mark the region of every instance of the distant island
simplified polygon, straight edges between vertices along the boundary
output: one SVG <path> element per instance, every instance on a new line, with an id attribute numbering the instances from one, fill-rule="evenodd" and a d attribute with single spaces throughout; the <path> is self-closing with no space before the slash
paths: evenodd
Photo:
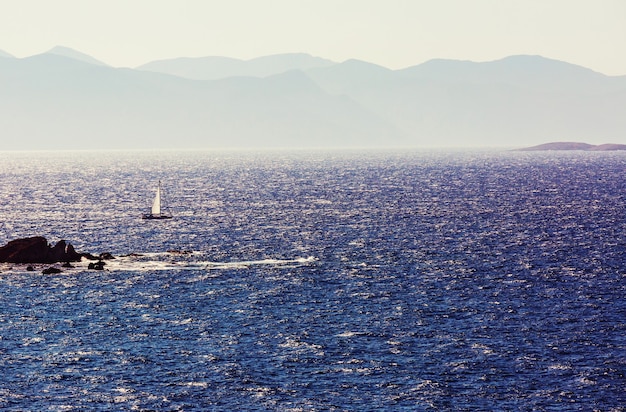
<path id="1" fill-rule="evenodd" d="M 608 144 L 594 145 L 586 143 L 576 142 L 551 142 L 521 149 L 517 149 L 517 151 L 576 151 L 574 150 L 583 151 L 615 151 L 626 150 L 626 145 L 622 144 Z"/>

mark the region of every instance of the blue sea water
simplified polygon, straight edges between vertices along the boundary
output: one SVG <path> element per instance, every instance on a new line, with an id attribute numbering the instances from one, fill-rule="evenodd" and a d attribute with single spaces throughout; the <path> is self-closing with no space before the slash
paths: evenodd
<path id="1" fill-rule="evenodd" d="M 11 411 L 109 410 L 428 411 L 451 410 L 625 411 L 626 394 L 626 154 L 584 152 L 534 153 L 498 151 L 435 152 L 344 152 L 102 152 L 0 153 L 0 245 L 19 237 L 42 235 L 52 243 L 64 238 L 82 252 L 110 252 L 117 256 L 102 273 L 79 266 L 51 276 L 25 270 L 24 265 L 0 265 L 0 409 Z M 157 181 L 161 179 L 175 219 L 165 221 L 142 221 Z"/>

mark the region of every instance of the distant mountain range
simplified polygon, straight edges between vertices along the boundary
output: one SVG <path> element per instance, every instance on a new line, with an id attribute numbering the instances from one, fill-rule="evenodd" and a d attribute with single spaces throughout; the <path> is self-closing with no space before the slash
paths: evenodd
<path id="1" fill-rule="evenodd" d="M 60 46 L 56 46 L 47 52 L 47 54 L 52 54 L 56 55 L 63 56 L 76 60 L 99 66 L 107 66 L 107 64 L 100 61 L 90 56 L 67 47 Z"/>
<path id="2" fill-rule="evenodd" d="M 302 54 L 286 54 L 261 57 L 247 61 L 224 57 L 181 58 L 155 61 L 137 67 L 138 70 L 142 70 L 168 74 L 195 80 L 216 80 L 231 77 L 266 77 L 283 73 L 290 70 L 309 70 L 315 68 L 334 66 L 336 62 L 300 53 Z"/>
<path id="3" fill-rule="evenodd" d="M 481 63 L 450 60 L 434 60 L 402 70 L 393 70 L 357 59 L 338 63 L 304 54 L 282 54 L 245 61 L 220 57 L 163 60 L 145 64 L 134 69 L 111 67 L 92 57 L 64 47 L 57 47 L 45 53 L 25 58 L 16 58 L 0 50 L 0 130 L 3 136 L 1 150 L 28 149 L 148 149 L 246 147 L 260 148 L 497 146 L 520 147 L 561 139 L 569 141 L 620 142 L 626 138 L 626 76 L 606 76 L 582 67 L 538 56 L 512 56 L 497 61 Z"/>

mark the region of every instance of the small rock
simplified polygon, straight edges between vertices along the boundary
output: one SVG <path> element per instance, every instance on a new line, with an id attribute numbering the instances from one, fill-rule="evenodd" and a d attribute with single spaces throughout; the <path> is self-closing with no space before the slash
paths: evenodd
<path id="1" fill-rule="evenodd" d="M 97 261 L 99 262 L 92 262 L 88 264 L 88 269 L 93 270 L 104 270 L 104 266 L 106 263 L 101 260 Z"/>
<path id="2" fill-rule="evenodd" d="M 90 253 L 82 253 L 82 255 L 81 256 L 89 260 L 98 260 L 99 258 Z"/>

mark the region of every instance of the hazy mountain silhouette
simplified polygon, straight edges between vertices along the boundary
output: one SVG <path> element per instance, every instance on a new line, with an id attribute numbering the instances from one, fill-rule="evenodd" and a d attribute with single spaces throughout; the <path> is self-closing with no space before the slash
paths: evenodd
<path id="1" fill-rule="evenodd" d="M 237 76 L 265 77 L 286 72 L 290 70 L 306 70 L 317 67 L 324 67 L 336 64 L 331 61 L 301 53 L 299 54 L 283 54 L 261 57 L 246 61 L 237 59 L 222 57 L 183 58 L 154 61 L 137 67 L 138 70 L 152 71 L 167 74 L 198 80 L 213 80 Z"/>
<path id="2" fill-rule="evenodd" d="M 88 55 L 78 51 L 62 46 L 56 46 L 45 53 L 48 54 L 53 54 L 71 58 L 75 60 L 81 61 L 95 65 L 107 66 L 107 64 L 96 59 Z"/>
<path id="3" fill-rule="evenodd" d="M 308 70 L 307 74 L 326 90 L 335 94 L 349 94 L 356 93 L 364 88 L 389 87 L 387 86 L 393 83 L 397 73 L 391 70 L 378 65 L 358 60 L 352 59 L 336 65 Z"/>
<path id="4" fill-rule="evenodd" d="M 529 87 L 543 91 L 567 91 L 578 90 L 582 92 L 593 91 L 611 91 L 614 86 L 609 77 L 586 68 L 568 63 L 539 56 L 527 55 L 517 55 L 490 62 L 473 62 L 435 59 L 420 65 L 405 69 L 399 72 L 415 79 L 427 79 L 431 81 L 443 81 L 448 83 L 452 81 L 475 84 L 508 84 L 520 87 Z"/>
<path id="5" fill-rule="evenodd" d="M 0 128 L 7 137 L 3 149 L 135 148 L 292 147 L 383 146 L 396 139 L 394 127 L 377 118 L 349 98 L 327 94 L 301 71 L 292 71 L 266 78 L 230 78 L 217 81 L 196 81 L 163 74 L 98 66 L 54 54 L 43 54 L 24 59 L 0 59 L 0 103 L 4 109 L 0 114 Z"/>
<path id="6" fill-rule="evenodd" d="M 392 71 L 369 64 L 349 62 L 322 69 L 311 70 L 307 73 L 324 88 L 334 93 L 344 93 L 400 130 L 410 143 L 431 145 L 462 146 L 479 144 L 516 146 L 538 143 L 559 138 L 592 140 L 596 142 L 623 139 L 626 131 L 626 119 L 618 114 L 626 109 L 626 76 L 609 77 L 578 66 L 537 56 L 513 56 L 494 62 L 480 63 L 446 60 L 435 60 L 399 71 Z"/>
<path id="7" fill-rule="evenodd" d="M 488 145 L 522 147 L 558 140 L 598 143 L 623 141 L 626 131 L 626 76 L 606 76 L 582 67 L 537 56 L 514 56 L 493 62 L 479 63 L 448 60 L 434 60 L 402 70 L 393 70 L 358 60 L 336 63 L 302 54 L 279 55 L 245 61 L 222 58 L 197 59 L 190 65 L 182 64 L 173 72 L 177 59 L 164 62 L 170 73 L 159 73 L 151 62 L 151 70 L 112 68 L 82 53 L 59 48 L 55 51 L 25 58 L 0 58 L 0 129 L 5 137 L 2 149 L 49 149 L 267 147 L 340 147 L 463 146 Z M 219 78 L 215 80 L 193 80 L 183 75 L 185 70 Z"/>
<path id="8" fill-rule="evenodd" d="M 13 58 L 14 56 L 2 50 L 0 50 L 0 57 Z"/>

